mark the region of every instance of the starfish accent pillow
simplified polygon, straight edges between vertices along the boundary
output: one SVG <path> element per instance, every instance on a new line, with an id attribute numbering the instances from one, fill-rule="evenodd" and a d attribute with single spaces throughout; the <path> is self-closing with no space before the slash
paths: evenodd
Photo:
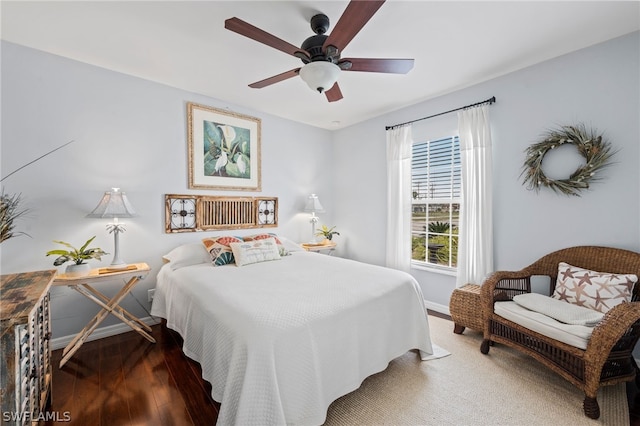
<path id="1" fill-rule="evenodd" d="M 555 290 L 552 297 L 572 304 L 589 308 L 603 313 L 607 312 L 615 306 L 619 304 L 631 301 L 633 288 L 638 279 L 636 274 L 623 274 L 596 272 L 560 262 Z"/>

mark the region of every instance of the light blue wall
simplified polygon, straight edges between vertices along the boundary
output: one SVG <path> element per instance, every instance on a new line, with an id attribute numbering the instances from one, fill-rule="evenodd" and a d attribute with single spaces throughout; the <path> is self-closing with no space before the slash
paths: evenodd
<path id="1" fill-rule="evenodd" d="M 496 96 L 498 102 L 490 107 L 493 143 L 494 211 L 494 256 L 496 269 L 520 269 L 546 253 L 564 247 L 586 244 L 614 246 L 639 251 L 640 247 L 640 178 L 638 164 L 640 156 L 640 32 L 631 34 L 530 67 L 336 132 L 334 136 L 335 174 L 343 183 L 356 182 L 360 184 L 336 185 L 334 198 L 339 226 L 348 237 L 347 255 L 360 260 L 384 264 L 386 210 L 385 127 L 460 107 Z M 596 183 L 580 197 L 568 197 L 544 190 L 537 194 L 526 190 L 519 177 L 526 147 L 538 140 L 543 132 L 560 124 L 571 124 L 583 122 L 604 132 L 619 153 L 614 157 L 615 164 L 604 172 L 604 181 Z M 447 307 L 455 282 L 454 277 L 414 270 L 427 300 Z M 449 129 L 455 129 L 456 114 L 415 123 L 413 138 L 440 136 Z"/>
<path id="2" fill-rule="evenodd" d="M 2 41 L 2 127 L 1 164 L 3 176 L 52 149 L 70 140 L 75 142 L 6 179 L 1 185 L 7 193 L 21 193 L 32 211 L 26 220 L 20 221 L 19 228 L 32 236 L 9 239 L 0 246 L 0 266 L 2 274 L 52 268 L 52 258 L 45 257 L 46 252 L 56 247 L 52 240 L 64 240 L 78 246 L 95 234 L 95 244 L 113 254 L 113 236 L 105 231 L 106 220 L 86 219 L 85 215 L 96 206 L 104 191 L 115 185 L 127 193 L 139 216 L 126 221 L 128 229 L 120 237 L 121 258 L 129 262 L 146 262 L 153 268 L 148 277 L 136 287 L 134 294 L 141 304 L 130 298 L 125 301 L 125 308 L 142 317 L 148 316 L 147 289 L 155 287 L 155 276 L 162 263 L 161 256 L 186 241 L 194 241 L 217 233 L 164 234 L 164 194 L 185 194 L 275 196 L 279 198 L 279 227 L 268 229 L 298 241 L 308 241 L 311 232 L 307 214 L 302 212 L 306 198 L 311 192 L 318 193 L 326 210 L 321 219 L 331 221 L 333 209 L 331 174 L 325 171 L 332 155 L 331 132 L 289 121 L 218 100 L 48 54 Z M 186 102 L 194 102 L 262 118 L 262 192 L 222 192 L 187 189 Z M 70 289 L 54 287 L 52 293 L 53 338 L 77 333 L 99 308 Z M 107 266 L 112 260 L 109 254 L 102 262 L 92 261 L 94 267 Z M 113 294 L 117 285 L 105 284 L 100 290 Z M 111 317 L 103 325 L 119 323 Z M 252 233 L 257 230 L 243 230 L 232 234 Z"/>

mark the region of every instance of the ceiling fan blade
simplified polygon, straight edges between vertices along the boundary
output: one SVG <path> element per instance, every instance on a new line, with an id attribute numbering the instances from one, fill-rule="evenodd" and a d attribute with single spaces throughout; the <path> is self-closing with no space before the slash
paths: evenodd
<path id="1" fill-rule="evenodd" d="M 300 52 L 303 50 L 279 38 L 236 17 L 225 20 L 225 28 L 261 43 L 291 55 L 296 56 L 296 52 Z"/>
<path id="2" fill-rule="evenodd" d="M 414 63 L 414 59 L 390 59 L 368 58 L 343 58 L 338 64 L 342 70 L 347 71 L 377 72 L 382 73 L 388 73 L 407 74 L 413 67 Z M 350 68 L 347 63 L 352 63 Z"/>
<path id="3" fill-rule="evenodd" d="M 329 102 L 334 102 L 339 100 L 343 98 L 342 92 L 341 91 L 337 82 L 336 82 L 333 87 L 329 90 L 324 92 Z"/>
<path id="4" fill-rule="evenodd" d="M 335 46 L 341 52 L 364 26 L 384 3 L 384 0 L 370 1 L 364 1 L 352 0 L 349 4 L 325 41 L 323 45 L 323 51 L 329 46 Z"/>
<path id="5" fill-rule="evenodd" d="M 299 74 L 300 68 L 296 68 L 260 81 L 250 84 L 249 87 L 254 88 L 262 88 L 296 76 Z"/>

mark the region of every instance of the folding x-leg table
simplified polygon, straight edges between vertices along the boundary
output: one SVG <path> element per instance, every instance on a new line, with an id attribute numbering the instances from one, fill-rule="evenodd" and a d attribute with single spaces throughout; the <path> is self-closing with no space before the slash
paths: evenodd
<path id="1" fill-rule="evenodd" d="M 146 263 L 129 264 L 126 269 L 117 270 L 106 268 L 92 269 L 88 275 L 78 277 L 65 274 L 57 275 L 51 285 L 58 286 L 67 286 L 77 291 L 97 304 L 102 308 L 63 350 L 63 355 L 59 365 L 60 369 L 83 344 L 91 334 L 108 315 L 112 314 L 154 344 L 156 340 L 150 335 L 151 329 L 148 325 L 124 309 L 119 304 L 131 291 L 137 283 L 149 273 L 150 269 Z M 126 284 L 110 299 L 92 286 L 104 282 L 116 282 L 120 279 Z"/>

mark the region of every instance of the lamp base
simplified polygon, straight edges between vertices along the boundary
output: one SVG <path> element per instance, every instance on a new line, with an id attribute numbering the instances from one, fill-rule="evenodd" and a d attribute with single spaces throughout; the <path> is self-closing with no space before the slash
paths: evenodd
<path id="1" fill-rule="evenodd" d="M 311 239 L 308 243 L 309 244 L 317 244 L 316 227 L 316 223 L 317 223 L 319 219 L 316 215 L 315 217 L 315 212 L 312 212 L 312 215 L 310 219 L 310 222 L 312 226 Z"/>
<path id="2" fill-rule="evenodd" d="M 113 230 L 114 238 L 114 254 L 113 259 L 111 263 L 107 269 L 110 270 L 122 270 L 127 268 L 128 264 L 120 259 L 119 250 L 119 233 L 125 231 L 121 224 L 116 226 Z"/>

